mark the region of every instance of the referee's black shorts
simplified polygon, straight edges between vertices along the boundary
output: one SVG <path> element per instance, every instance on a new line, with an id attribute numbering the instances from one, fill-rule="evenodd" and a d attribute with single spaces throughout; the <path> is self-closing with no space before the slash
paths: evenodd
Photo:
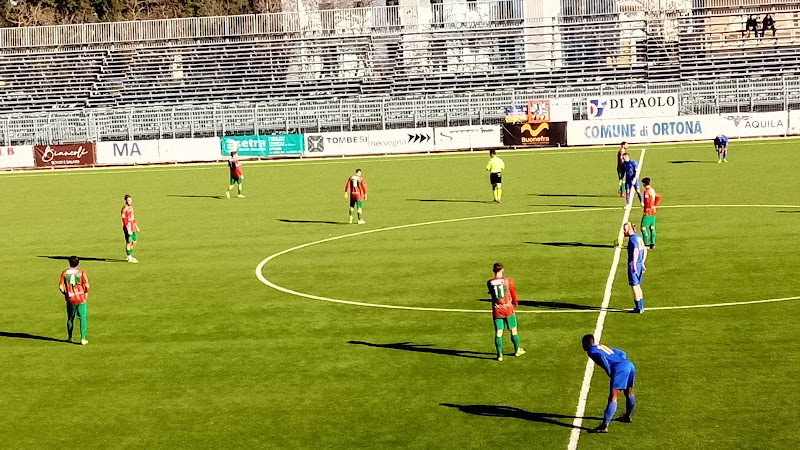
<path id="1" fill-rule="evenodd" d="M 497 172 L 499 173 L 490 173 L 490 182 L 492 185 L 501 183 L 501 173 Z"/>

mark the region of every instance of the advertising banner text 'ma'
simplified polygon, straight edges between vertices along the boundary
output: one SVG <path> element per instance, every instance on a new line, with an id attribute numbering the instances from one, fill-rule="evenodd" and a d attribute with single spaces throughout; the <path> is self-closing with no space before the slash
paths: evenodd
<path id="1" fill-rule="evenodd" d="M 36 167 L 81 167 L 95 165 L 95 143 L 91 143 L 68 144 L 48 145 L 38 145 L 34 146 L 34 158 Z"/>

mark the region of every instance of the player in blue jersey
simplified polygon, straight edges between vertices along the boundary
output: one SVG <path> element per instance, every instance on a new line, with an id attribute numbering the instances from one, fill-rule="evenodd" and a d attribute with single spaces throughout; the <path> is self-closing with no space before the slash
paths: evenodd
<path id="1" fill-rule="evenodd" d="M 717 164 L 723 162 L 727 163 L 728 136 L 723 135 L 719 135 L 714 138 L 714 145 L 716 150 L 718 154 L 718 159 Z"/>
<path id="2" fill-rule="evenodd" d="M 628 222 L 623 225 L 624 234 L 628 239 L 627 254 L 628 252 L 627 267 L 628 282 L 632 289 L 634 304 L 633 312 L 641 314 L 644 310 L 643 303 L 643 295 L 641 285 L 644 272 L 646 271 L 645 262 L 647 255 L 647 249 L 642 238 L 636 232 L 634 225 Z"/>
<path id="3" fill-rule="evenodd" d="M 607 433 L 609 424 L 616 412 L 618 395 L 622 390 L 626 398 L 626 412 L 618 421 L 625 423 L 630 423 L 635 404 L 635 398 L 633 389 L 635 376 L 635 368 L 632 362 L 628 360 L 625 352 L 619 349 L 595 343 L 594 335 L 588 334 L 582 337 L 582 345 L 590 359 L 603 369 L 610 378 L 610 385 L 608 403 L 605 409 L 602 424 L 588 432 L 593 433 Z"/>
<path id="4" fill-rule="evenodd" d="M 625 174 L 626 205 L 631 205 L 631 189 L 635 189 L 641 205 L 643 200 L 640 188 L 640 183 L 638 177 L 638 165 L 636 161 L 631 159 L 629 154 L 626 153 L 622 155 L 623 160 L 622 167 Z"/>

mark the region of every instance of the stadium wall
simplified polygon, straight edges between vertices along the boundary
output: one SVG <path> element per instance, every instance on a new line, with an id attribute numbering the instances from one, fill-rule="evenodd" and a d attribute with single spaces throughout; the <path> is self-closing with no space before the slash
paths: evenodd
<path id="1" fill-rule="evenodd" d="M 404 154 L 527 147 L 524 145 L 503 146 L 504 127 L 499 125 L 467 126 L 317 133 L 214 137 L 206 138 L 164 139 L 93 142 L 28 146 L 0 146 L 0 170 L 39 168 L 83 167 L 218 161 L 228 157 L 234 148 L 245 158 L 331 157 Z M 567 146 L 617 144 L 622 141 L 633 143 L 646 143 L 709 140 L 721 133 L 733 138 L 772 137 L 800 134 L 800 110 L 775 112 L 685 116 L 642 117 L 556 122 L 542 122 L 535 126 L 516 125 L 521 133 L 564 128 Z M 547 147 L 546 139 L 530 139 L 531 146 Z"/>

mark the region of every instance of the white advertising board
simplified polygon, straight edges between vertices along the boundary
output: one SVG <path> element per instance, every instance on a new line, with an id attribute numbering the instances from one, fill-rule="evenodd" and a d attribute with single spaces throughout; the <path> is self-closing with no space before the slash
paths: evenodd
<path id="1" fill-rule="evenodd" d="M 800 134 L 800 110 L 790 110 L 788 113 L 789 118 L 788 119 L 788 134 L 795 135 Z"/>
<path id="2" fill-rule="evenodd" d="M 0 146 L 0 168 L 17 168 L 34 167 L 34 157 L 33 146 Z"/>
<path id="3" fill-rule="evenodd" d="M 751 137 L 774 136 L 782 136 L 788 134 L 789 114 L 785 111 L 779 111 L 777 112 L 737 113 L 725 114 L 721 114 L 720 117 L 723 123 L 721 127 L 722 133 L 730 137 Z"/>
<path id="4" fill-rule="evenodd" d="M 98 142 L 96 146 L 96 162 L 99 164 L 137 164 L 158 162 L 160 160 L 159 155 L 159 142 L 156 140 L 141 140 L 137 141 L 120 141 Z"/>
<path id="5" fill-rule="evenodd" d="M 476 125 L 472 126 L 446 127 L 440 127 L 434 128 L 434 142 L 435 150 L 457 150 L 487 148 L 499 147 L 502 146 L 502 133 L 500 125 Z"/>
<path id="6" fill-rule="evenodd" d="M 159 149 L 159 158 L 158 162 L 179 162 L 202 161 L 212 161 L 222 159 L 220 140 L 217 136 L 209 138 L 164 139 L 158 141 Z"/>
<path id="7" fill-rule="evenodd" d="M 587 115 L 590 120 L 600 120 L 649 117 L 677 117 L 679 113 L 679 100 L 677 92 L 669 94 L 654 94 L 590 97 L 587 102 Z"/>
<path id="8" fill-rule="evenodd" d="M 435 141 L 433 128 L 420 128 L 418 129 L 401 129 L 322 133 L 308 133 L 304 135 L 305 145 L 304 157 L 324 156 L 332 156 L 422 152 L 435 150 L 434 141 Z"/>
<path id="9" fill-rule="evenodd" d="M 435 150 L 434 139 L 434 132 L 433 128 L 416 128 L 409 129 L 373 130 L 369 132 L 369 143 L 371 153 L 383 154 L 384 153 L 409 153 L 430 151 Z"/>
<path id="10" fill-rule="evenodd" d="M 310 133 L 304 134 L 305 146 L 304 156 L 310 157 L 321 156 L 360 155 L 370 154 L 369 137 L 369 131 L 354 131 L 352 132 Z"/>
<path id="11" fill-rule="evenodd" d="M 722 131 L 722 119 L 716 115 L 707 115 L 703 116 L 692 116 L 644 118 L 632 119 L 572 121 L 568 123 L 567 134 L 567 145 L 584 145 L 617 144 L 623 141 L 631 143 L 643 143 L 699 140 L 712 139 Z"/>

